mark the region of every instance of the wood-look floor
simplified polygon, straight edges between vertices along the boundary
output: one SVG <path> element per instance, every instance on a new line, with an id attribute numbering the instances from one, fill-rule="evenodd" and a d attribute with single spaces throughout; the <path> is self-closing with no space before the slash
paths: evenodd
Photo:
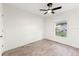
<path id="1" fill-rule="evenodd" d="M 7 51 L 3 53 L 3 56 L 78 56 L 79 54 L 79 50 L 76 48 L 62 44 L 49 40 L 42 40 L 35 42 L 21 47 Z"/>

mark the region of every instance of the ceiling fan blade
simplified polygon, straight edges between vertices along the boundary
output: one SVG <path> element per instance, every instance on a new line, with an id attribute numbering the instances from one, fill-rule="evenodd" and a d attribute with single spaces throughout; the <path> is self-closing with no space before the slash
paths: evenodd
<path id="1" fill-rule="evenodd" d="M 44 15 L 48 13 L 49 12 L 45 12 Z"/>
<path id="2" fill-rule="evenodd" d="M 54 8 L 51 10 L 55 10 L 63 8 L 61 6 L 59 7 Z"/>
<path id="3" fill-rule="evenodd" d="M 50 12 L 54 14 L 56 12 Z"/>
<path id="4" fill-rule="evenodd" d="M 45 9 L 40 9 L 40 11 L 48 11 Z"/>

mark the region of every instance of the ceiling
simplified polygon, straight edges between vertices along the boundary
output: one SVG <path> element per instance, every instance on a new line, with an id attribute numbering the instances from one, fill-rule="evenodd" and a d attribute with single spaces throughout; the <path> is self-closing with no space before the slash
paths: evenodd
<path id="1" fill-rule="evenodd" d="M 44 17 L 49 16 L 54 14 L 49 14 L 43 15 L 44 12 L 40 11 L 40 9 L 47 9 L 48 7 L 47 8 L 47 3 L 6 3 L 9 5 L 16 6 L 14 7 L 20 8 L 29 12 L 33 14 L 38 15 Z M 74 8 L 79 7 L 79 4 L 77 3 L 54 3 L 52 7 L 53 8 L 58 6 L 62 6 L 62 9 L 57 10 L 56 9 L 55 14 L 59 14 L 59 13 L 67 11 Z"/>

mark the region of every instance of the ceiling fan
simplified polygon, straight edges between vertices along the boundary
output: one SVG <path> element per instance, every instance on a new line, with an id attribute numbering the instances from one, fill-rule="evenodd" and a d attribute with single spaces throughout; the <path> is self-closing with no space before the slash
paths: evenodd
<path id="1" fill-rule="evenodd" d="M 52 8 L 53 3 L 48 3 L 47 5 L 48 9 L 40 9 L 40 11 L 46 11 L 44 14 L 44 15 L 50 12 L 50 13 L 54 14 L 55 13 L 54 10 L 57 10 L 63 8 L 61 6 L 54 8 Z"/>

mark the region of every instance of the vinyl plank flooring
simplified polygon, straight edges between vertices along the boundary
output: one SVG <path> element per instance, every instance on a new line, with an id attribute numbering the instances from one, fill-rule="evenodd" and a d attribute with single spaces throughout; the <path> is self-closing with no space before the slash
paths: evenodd
<path id="1" fill-rule="evenodd" d="M 59 43 L 57 43 L 57 42 L 45 39 L 44 40 L 40 40 L 36 42 L 34 42 L 30 44 L 25 45 L 21 47 L 16 48 L 5 52 L 4 51 L 3 56 L 78 56 L 79 54 L 79 49 L 66 45 Z"/>

